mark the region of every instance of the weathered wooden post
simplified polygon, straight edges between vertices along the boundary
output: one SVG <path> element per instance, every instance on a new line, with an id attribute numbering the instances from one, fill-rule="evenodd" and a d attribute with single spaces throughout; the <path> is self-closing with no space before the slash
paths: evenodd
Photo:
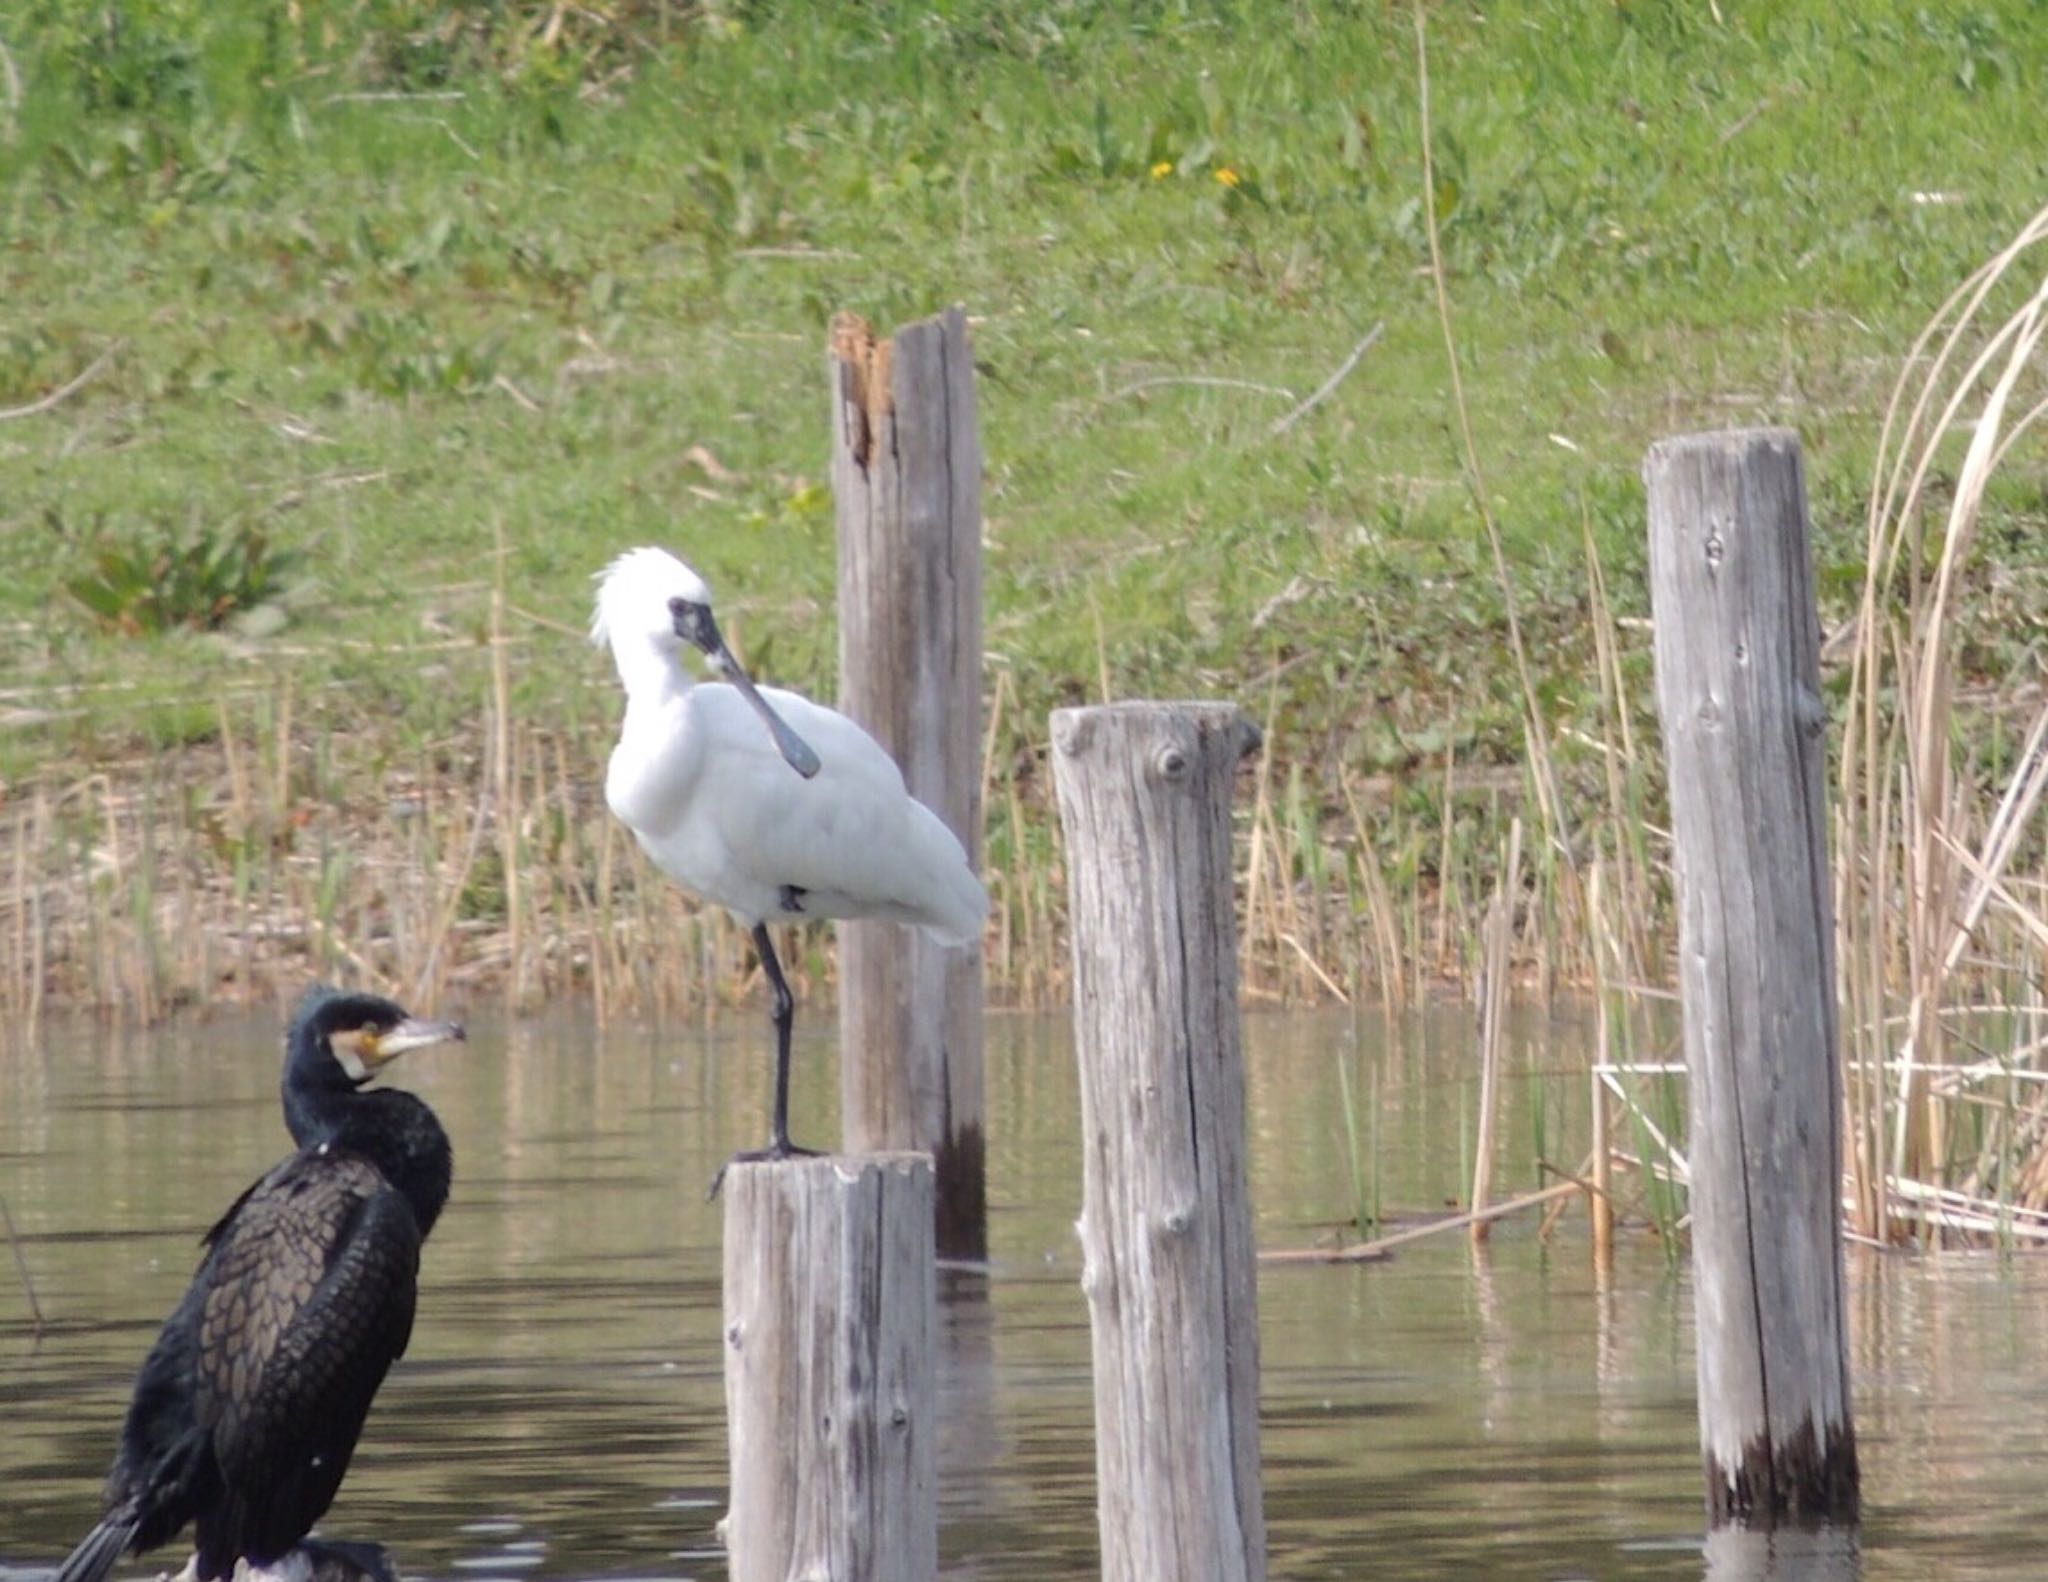
<path id="1" fill-rule="evenodd" d="M 1851 1413 L 1841 1230 L 1842 1149 L 1831 883 L 1826 853 L 1824 724 L 1803 470 L 1797 436 L 1781 429 L 1684 436 L 1652 446 L 1645 465 L 1658 698 L 1667 760 L 1680 918 L 1679 977 L 1690 1094 L 1690 1153 L 1699 1408 L 1712 1525 L 1854 1520 L 1858 1507 L 1858 1465 Z"/>
<path id="2" fill-rule="evenodd" d="M 841 707 L 896 756 L 911 794 L 937 811 L 979 862 L 982 635 L 981 457 L 971 354 L 963 314 L 956 308 L 879 342 L 865 320 L 843 313 L 834 322 L 829 370 L 834 393 L 832 481 L 836 500 Z M 868 921 L 838 925 L 843 1141 L 849 1153 L 910 1148 L 932 1154 L 937 1171 L 936 1236 L 941 1256 L 978 1260 L 986 1257 L 983 1047 L 983 960 L 979 946 L 943 947 L 916 930 Z"/>
<path id="3" fill-rule="evenodd" d="M 735 1163 L 725 1175 L 723 1237 L 725 1373 L 731 1472 L 730 1509 L 721 1526 L 735 1582 L 937 1582 L 937 1516 L 935 1475 L 933 1172 L 924 1155 L 895 1154 Z"/>
<path id="4" fill-rule="evenodd" d="M 1267 1568 L 1259 1457 L 1256 1275 L 1245 1161 L 1245 1123 L 1230 825 L 1234 770 L 1258 734 L 1234 705 L 1123 703 L 1053 713 L 1054 771 L 1069 873 L 1076 1037 L 1085 1142 L 1081 1236 L 1093 1341 L 1099 1518 L 1105 1582 L 1262 1582 Z"/>

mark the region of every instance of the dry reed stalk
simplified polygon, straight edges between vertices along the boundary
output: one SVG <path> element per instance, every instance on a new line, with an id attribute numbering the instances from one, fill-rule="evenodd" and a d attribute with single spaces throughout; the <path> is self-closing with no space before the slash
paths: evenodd
<path id="1" fill-rule="evenodd" d="M 1435 940 L 1435 970 L 1439 977 L 1448 975 L 1449 921 L 1448 916 L 1449 898 L 1452 890 L 1455 775 L 1456 754 L 1454 745 L 1446 744 L 1443 791 L 1440 806 L 1440 835 Z"/>
<path id="2" fill-rule="evenodd" d="M 581 826 L 574 794 L 574 782 L 569 768 L 565 736 L 558 733 L 552 737 L 560 821 L 570 856 L 568 888 L 576 916 L 574 925 L 584 940 L 594 1015 L 600 1029 L 609 1023 L 609 960 L 602 936 L 600 910 L 586 878 L 582 838 L 577 834 Z"/>
<path id="3" fill-rule="evenodd" d="M 518 795 L 513 740 L 515 729 L 510 706 L 509 655 L 505 639 L 505 548 L 501 522 L 494 521 L 494 574 L 489 603 L 490 703 L 489 709 L 493 822 L 497 835 L 509 941 L 509 974 L 505 988 L 509 1008 L 523 1008 L 525 996 L 518 830 Z"/>
<path id="4" fill-rule="evenodd" d="M 1071 957 L 1064 934 L 1064 914 L 1055 910 L 1058 904 L 1055 898 L 1065 894 L 1064 875 L 1043 867 L 1035 874 L 1034 881 L 1038 928 L 1048 944 L 1043 959 L 1043 992 L 1046 1003 L 1066 1004 L 1071 974 Z"/>
<path id="5" fill-rule="evenodd" d="M 526 894 L 527 942 L 522 970 L 528 997 L 516 1003 L 520 1009 L 549 1002 L 560 968 L 560 941 L 567 914 L 560 863 L 544 860 L 544 828 L 548 803 L 545 731 L 528 728 L 518 737 L 522 750 L 515 760 L 515 778 L 521 784 L 516 796 L 523 815 L 516 823 L 522 869 L 531 869 L 521 887 Z"/>
<path id="6" fill-rule="evenodd" d="M 1007 670 L 998 672 L 992 696 L 981 755 L 977 794 L 974 804 L 985 825 L 994 781 L 995 757 L 1003 721 L 1006 695 L 1011 689 Z M 977 853 L 986 853 L 986 830 L 980 832 L 976 843 Z"/>
<path id="7" fill-rule="evenodd" d="M 1517 954 L 1530 964 L 1538 1005 L 1546 1011 L 1552 1006 L 1553 981 L 1558 965 L 1554 958 L 1551 942 L 1564 910 L 1564 902 L 1545 873 L 1537 879 L 1539 894 L 1537 904 L 1525 911 Z"/>
<path id="8" fill-rule="evenodd" d="M 1426 958 L 1423 946 L 1423 917 L 1418 884 L 1411 887 L 1403 915 L 1406 924 L 1404 959 L 1409 965 L 1412 976 L 1411 998 L 1418 1003 L 1427 997 L 1428 985 Z M 1421 834 L 1417 830 L 1411 861 L 1415 870 L 1419 871 Z"/>
<path id="9" fill-rule="evenodd" d="M 602 952 L 607 964 L 605 976 L 615 996 L 631 983 L 630 968 L 619 947 L 613 903 L 614 897 L 614 855 L 617 833 L 614 820 L 606 816 L 601 822 L 595 897 L 597 936 L 594 952 Z M 607 1028 L 611 1001 L 608 997 L 598 1005 L 598 1028 Z"/>
<path id="10" fill-rule="evenodd" d="M 172 938 L 179 953 L 172 972 L 170 992 L 174 995 L 178 984 L 202 984 L 213 980 L 208 968 L 212 930 L 205 926 L 189 866 L 184 861 L 173 861 L 172 866 L 176 879 L 174 917 L 180 923 L 172 930 Z M 190 849 L 192 831 L 182 826 L 182 822 L 175 832 L 176 840 L 174 849 L 181 852 Z"/>
<path id="11" fill-rule="evenodd" d="M 131 948 L 132 994 L 139 1023 L 147 1026 L 157 1020 L 156 986 L 158 965 L 153 923 L 154 896 L 152 882 L 155 872 L 151 847 L 149 807 L 143 806 L 132 810 L 137 840 L 137 855 L 128 879 Z"/>
<path id="12" fill-rule="evenodd" d="M 1012 844 L 1013 875 L 1024 926 L 1025 994 L 1029 994 L 1033 980 L 1037 981 L 1042 993 L 1043 981 L 1036 969 L 1042 960 L 1032 875 L 1025 857 L 1025 825 L 1020 796 L 1013 779 L 1010 787 L 1009 810 L 1013 835 Z"/>
<path id="13" fill-rule="evenodd" d="M 1280 941 L 1295 952 L 1310 973 L 1340 1004 L 1348 1007 L 1352 1002 L 1351 997 L 1330 975 L 1312 953 L 1291 933 L 1280 935 Z"/>
<path id="14" fill-rule="evenodd" d="M 2015 767 L 1982 838 L 1982 853 L 1974 854 L 1939 830 L 1936 836 L 1969 871 L 1971 883 L 1953 923 L 1950 939 L 1941 963 L 1944 975 L 1955 972 L 1991 901 L 1996 898 L 2037 941 L 2048 942 L 2048 934 L 2036 913 L 2019 902 L 2000 882 L 1999 877 L 2012 863 L 2027 825 L 2048 787 L 2048 706 L 2037 713 Z"/>
<path id="15" fill-rule="evenodd" d="M 1348 776 L 1340 776 L 1340 784 L 1354 828 L 1359 867 L 1370 915 L 1376 972 L 1383 1008 L 1398 1009 L 1406 1002 L 1406 981 L 1402 973 L 1398 938 L 1394 932 L 1394 912 L 1385 877 L 1354 787 Z"/>
<path id="16" fill-rule="evenodd" d="M 1604 902 L 1603 865 L 1597 857 L 1589 866 L 1587 923 L 1591 934 L 1588 952 L 1594 975 L 1596 1035 L 1594 1068 L 1591 1073 L 1591 1189 L 1587 1198 L 1596 1284 L 1603 1286 L 1611 1278 L 1613 1258 L 1613 1209 L 1611 1191 L 1612 1162 L 1609 1096 L 1600 1071 L 1613 1064 L 1614 1048 L 1611 1018 L 1610 986 L 1607 969 L 1609 933 Z"/>
<path id="17" fill-rule="evenodd" d="M 1595 1195 L 1591 1176 L 1595 1156 L 1589 1151 L 1575 1172 L 1561 1171 L 1541 1158 L 1537 1162 L 1538 1171 L 1559 1176 L 1566 1183 L 1578 1188 L 1581 1195 L 1589 1199 Z M 1572 1202 L 1568 1196 L 1560 1196 L 1548 1205 L 1540 1219 L 1537 1233 L 1539 1241 L 1548 1241 L 1558 1222 L 1570 1208 Z"/>
<path id="18" fill-rule="evenodd" d="M 2042 1171 L 2048 1163 L 2039 1150 L 2039 1141 L 2048 1129 L 2048 1083 L 2038 1084 L 2034 1095 L 2020 1104 L 2014 1102 L 2021 1072 L 2006 1069 L 2005 1097 L 1971 1172 L 1958 1183 L 1958 1189 L 1969 1196 L 1987 1196 L 1987 1184 L 1995 1180 L 2002 1194 L 2019 1203 L 2039 1204 L 2038 1189 L 2048 1178 Z M 2012 1157 L 2026 1160 L 2017 1173 L 2001 1168 Z M 1972 1102 L 1976 1095 L 1964 1090 L 1957 1095 L 1964 1103 Z M 2017 1057 L 2031 1059 L 2038 1051 L 2038 1040 L 2034 1048 Z"/>
<path id="19" fill-rule="evenodd" d="M 1325 927 L 1324 913 L 1326 864 L 1320 836 L 1320 807 L 1311 808 L 1301 764 L 1297 761 L 1288 768 L 1285 819 L 1275 829 L 1276 863 L 1285 881 L 1287 928 L 1283 942 L 1295 953 L 1295 984 L 1305 999 L 1317 999 L 1317 984 L 1328 990 L 1334 982 L 1322 965 Z"/>
<path id="20" fill-rule="evenodd" d="M 6 1233 L 30 1311 L 33 1337 L 39 1340 L 46 1331 L 47 1324 L 11 1212 L 4 1194 L 0 1194 L 0 1221 L 4 1221 Z"/>
<path id="21" fill-rule="evenodd" d="M 1652 911 L 1649 881 L 1635 844 L 1640 838 L 1639 800 L 1629 793 L 1642 771 L 1635 745 L 1615 623 L 1599 553 L 1590 528 L 1590 516 L 1582 511 L 1582 532 L 1601 702 L 1600 743 L 1610 829 L 1614 832 L 1614 846 L 1623 926 L 1618 935 L 1623 948 L 1618 967 L 1624 979 L 1642 979 L 1655 956 L 1648 935 Z M 1588 917 L 1597 930 L 1600 919 Z"/>
<path id="22" fill-rule="evenodd" d="M 461 861 L 444 891 L 441 905 L 436 911 L 421 962 L 413 976 L 415 996 L 425 1002 L 430 988 L 439 991 L 443 951 L 457 920 L 462 899 L 479 852 L 486 820 L 484 807 L 474 804 L 468 811 L 466 836 Z M 457 817 L 461 817 L 462 799 L 456 798 Z"/>
<path id="23" fill-rule="evenodd" d="M 290 812 L 290 776 L 292 741 L 293 683 L 292 674 L 287 670 L 280 685 L 274 733 L 276 757 L 272 814 L 275 826 L 282 827 Z"/>
<path id="24" fill-rule="evenodd" d="M 1485 1241 L 1491 1221 L 1484 1217 L 1490 1192 L 1500 1077 L 1504 1058 L 1505 1022 L 1516 900 L 1519 895 L 1522 827 L 1519 815 L 1511 820 L 1506 861 L 1487 914 L 1481 1036 L 1481 1083 L 1470 1202 L 1472 1211 L 1471 1237 L 1474 1242 Z"/>
<path id="25" fill-rule="evenodd" d="M 1417 56 L 1418 108 L 1421 135 L 1423 208 L 1434 294 L 1445 346 L 1454 412 L 1457 416 L 1468 488 L 1483 522 L 1500 593 L 1524 708 L 1524 733 L 1530 771 L 1535 783 L 1546 842 L 1557 850 L 1569 871 L 1573 863 L 1571 835 L 1558 791 L 1546 724 L 1520 627 L 1515 587 L 1491 505 L 1465 398 L 1440 242 L 1433 165 L 1431 110 L 1424 6 L 1417 0 L 1414 10 Z"/>
<path id="26" fill-rule="evenodd" d="M 1339 918 L 1349 923 L 1337 946 L 1347 985 L 1346 1003 L 1356 1006 L 1363 1000 L 1365 991 L 1363 979 L 1366 958 L 1365 941 L 1365 913 L 1359 897 L 1353 860 L 1347 853 L 1342 859 L 1343 890 Z M 1382 1004 L 1386 1000 L 1382 991 Z"/>
<path id="27" fill-rule="evenodd" d="M 637 881 L 641 866 L 634 854 L 635 848 L 622 844 L 628 868 L 634 876 L 627 888 L 633 903 L 633 914 L 628 924 L 627 937 L 635 945 L 632 955 L 633 977 L 638 986 L 638 1000 L 641 1007 L 659 1015 L 666 1009 L 662 997 L 665 992 L 662 978 L 654 970 L 643 943 L 654 933 L 650 913 L 650 891 L 648 886 Z"/>
<path id="28" fill-rule="evenodd" d="M 1256 964 L 1271 953 L 1262 947 L 1273 943 L 1282 932 L 1270 891 L 1277 886 L 1267 879 L 1268 830 L 1271 819 L 1271 788 L 1272 754 L 1260 753 L 1256 774 L 1250 838 L 1245 870 L 1244 935 L 1241 968 L 1249 984 L 1257 981 Z M 1270 742 L 1277 705 L 1278 677 L 1270 684 L 1263 739 Z"/>
<path id="29" fill-rule="evenodd" d="M 1258 1262 L 1271 1264 L 1342 1263 L 1373 1261 L 1386 1257 L 1392 1248 L 1452 1230 L 1488 1225 L 1504 1217 L 1545 1205 L 1583 1189 L 1577 1181 L 1566 1181 L 1483 1208 L 1477 1208 L 1408 1227 L 1370 1240 L 1341 1246 L 1260 1250 Z"/>
<path id="30" fill-rule="evenodd" d="M 228 706 L 227 694 L 224 689 L 216 697 L 221 745 L 228 779 L 232 833 L 236 839 L 244 839 L 251 826 L 249 788 Z"/>
<path id="31" fill-rule="evenodd" d="M 1951 295 L 1921 333 L 1887 406 L 1867 523 L 1867 564 L 1852 664 L 1848 730 L 1842 752 L 1837 891 L 1850 1036 L 1853 1195 L 1861 1231 L 1889 1240 L 1911 1220 L 1934 1223 L 1904 1186 L 1937 1189 L 1946 1171 L 1943 1098 L 1928 1078 L 1946 1066 L 1945 1005 L 1965 987 L 1965 953 L 2020 846 L 2020 827 L 2041 799 L 2039 722 L 1995 810 L 1985 819 L 1974 766 L 1958 762 L 1956 671 L 1960 594 L 1992 472 L 2017 437 L 2048 409 L 2038 400 L 2008 424 L 2016 393 L 2048 328 L 2048 277 L 1965 359 L 1990 297 L 2028 249 L 2048 236 L 2046 209 Z M 1924 498 L 1949 434 L 1971 402 L 1979 402 L 1931 568 L 1924 543 Z M 1903 962 L 1907 1028 L 1892 1082 L 1884 1079 L 1894 963 Z M 1884 618 L 1902 594 L 1906 615 L 1903 634 Z M 1916 375 L 1913 365 L 1938 337 L 1941 348 Z"/>
<path id="32" fill-rule="evenodd" d="M 977 863 L 994 901 L 998 942 L 995 954 L 998 965 L 991 975 L 1000 983 L 1009 979 L 1010 912 L 1014 897 L 1008 881 L 1010 875 L 990 873 L 987 830 L 995 781 L 995 760 L 1010 685 L 1008 670 L 998 670 L 989 708 L 981 755 L 977 795 L 974 804 L 983 823 L 974 847 Z M 1016 845 L 1013 825 L 1012 848 Z"/>
<path id="33" fill-rule="evenodd" d="M 1277 803 L 1270 801 L 1264 809 L 1267 860 L 1272 875 L 1265 889 L 1267 901 L 1263 946 L 1259 954 L 1270 976 L 1270 984 L 1283 1004 L 1292 1003 L 1301 990 L 1305 975 L 1297 956 L 1284 949 L 1288 939 L 1299 937 L 1297 889 L 1292 848 L 1277 812 Z"/>
<path id="34" fill-rule="evenodd" d="M 307 933 L 318 939 L 335 955 L 349 964 L 364 984 L 377 992 L 390 993 L 395 987 L 369 956 L 340 931 L 317 916 L 309 913 L 305 918 L 304 926 Z"/>
<path id="35" fill-rule="evenodd" d="M 26 1026 L 36 992 L 36 977 L 32 971 L 29 938 L 31 907 L 29 896 L 28 841 L 28 814 L 24 811 L 16 814 L 14 821 L 13 904 L 14 924 L 10 965 L 8 1025 L 19 1028 Z"/>
<path id="36" fill-rule="evenodd" d="M 1015 957 L 1015 917 L 1017 899 L 1013 883 L 1014 861 L 1011 867 L 987 870 L 985 880 L 991 896 L 994 936 L 991 946 L 987 980 L 992 992 L 1000 988 L 1014 990 L 1016 978 Z"/>
<path id="37" fill-rule="evenodd" d="M 1998 1237 L 2048 1243 L 2048 1212 L 1986 1198 L 1971 1197 L 1962 1192 L 1909 1178 L 1902 1178 L 1891 1184 L 1897 1200 L 1893 1213 L 1935 1231 L 1977 1237 Z"/>

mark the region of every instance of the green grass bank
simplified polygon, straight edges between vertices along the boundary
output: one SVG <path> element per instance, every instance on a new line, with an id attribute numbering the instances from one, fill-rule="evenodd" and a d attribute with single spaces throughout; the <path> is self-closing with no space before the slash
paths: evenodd
<path id="1" fill-rule="evenodd" d="M 2048 194 L 2048 15 L 2035 0 L 1964 6 L 1524 3 L 1426 7 L 1433 185 L 1425 204 L 1415 12 L 1376 4 L 492 4 L 26 0 L 0 32 L 0 951 L 14 1008 L 86 1000 L 146 1013 L 319 966 L 410 983 L 507 981 L 524 998 L 589 986 L 603 1005 L 691 1000 L 742 988 L 740 942 L 680 906 L 609 831 L 597 787 L 617 701 L 605 661 L 583 644 L 592 573 L 623 546 L 660 541 L 700 567 L 756 673 L 830 696 L 835 648 L 824 344 L 838 308 L 889 327 L 960 301 L 973 318 L 986 456 L 993 989 L 1021 1001 L 1059 994 L 1063 887 L 1042 756 L 1049 708 L 1100 694 L 1234 696 L 1270 730 L 1247 808 L 1247 977 L 1260 995 L 1367 995 L 1469 973 L 1509 814 L 1524 809 L 1525 709 L 1475 485 L 1497 522 L 1578 864 L 1614 857 L 1632 968 L 1661 973 L 1662 876 L 1643 570 L 1642 450 L 1663 433 L 1784 422 L 1806 439 L 1828 623 L 1861 592 L 1869 476 L 1885 404 L 1918 327 Z M 2037 449 L 1992 483 L 1960 666 L 1996 725 L 2048 610 L 2037 530 L 2047 510 Z M 1520 907 L 1519 956 L 1542 979 L 1587 981 L 1586 900 L 1536 840 Z M 1480 478 L 1466 466 L 1430 256 L 1432 210 Z M 1281 435 L 1270 430 L 1379 321 L 1386 331 L 1337 390 Z"/>

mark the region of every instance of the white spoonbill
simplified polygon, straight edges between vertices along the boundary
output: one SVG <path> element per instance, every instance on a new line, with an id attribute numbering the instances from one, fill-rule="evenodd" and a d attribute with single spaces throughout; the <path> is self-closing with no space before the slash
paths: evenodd
<path id="1" fill-rule="evenodd" d="M 611 649 L 627 699 L 620 736 L 609 760 L 606 802 L 661 871 L 701 898 L 725 907 L 748 926 L 772 994 L 777 1056 L 769 1148 L 740 1158 L 783 1158 L 797 1152 L 787 1132 L 793 1002 L 767 928 L 771 920 L 870 918 L 921 926 L 944 944 L 965 944 L 980 936 L 989 902 L 960 842 L 935 813 L 909 796 L 897 764 L 854 720 L 787 690 L 755 687 L 719 636 L 706 583 L 682 561 L 657 547 L 624 553 L 600 574 L 591 641 Z M 684 645 L 701 650 L 729 684 L 694 684 L 685 664 Z"/>

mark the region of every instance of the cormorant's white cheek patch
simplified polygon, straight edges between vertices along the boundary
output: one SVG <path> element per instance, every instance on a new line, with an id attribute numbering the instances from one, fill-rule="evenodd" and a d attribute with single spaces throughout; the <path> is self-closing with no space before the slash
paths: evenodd
<path id="1" fill-rule="evenodd" d="M 359 1029 L 330 1035 L 330 1046 L 336 1059 L 351 1080 L 360 1082 L 370 1076 L 370 1068 L 363 1058 L 360 1046 L 361 1034 Z"/>

